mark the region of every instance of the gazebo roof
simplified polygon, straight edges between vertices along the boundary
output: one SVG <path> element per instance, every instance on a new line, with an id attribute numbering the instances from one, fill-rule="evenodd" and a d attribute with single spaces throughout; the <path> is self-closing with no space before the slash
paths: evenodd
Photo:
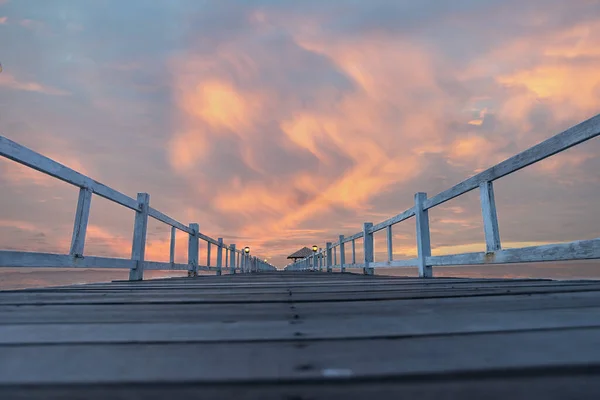
<path id="1" fill-rule="evenodd" d="M 312 250 L 307 247 L 303 247 L 303 248 L 288 256 L 287 259 L 292 259 L 305 258 L 310 256 L 314 254 Z"/>

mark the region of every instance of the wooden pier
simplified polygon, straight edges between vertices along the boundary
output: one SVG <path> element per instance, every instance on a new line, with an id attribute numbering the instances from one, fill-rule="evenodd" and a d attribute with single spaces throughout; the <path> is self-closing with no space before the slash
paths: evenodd
<path id="1" fill-rule="evenodd" d="M 306 272 L 261 273 L 112 283 L 0 292 L 0 398 L 70 399 L 189 398 L 277 399 L 385 398 L 396 399 L 483 398 L 539 399 L 600 398 L 600 281 L 574 281 L 434 278 L 427 279 Z"/>

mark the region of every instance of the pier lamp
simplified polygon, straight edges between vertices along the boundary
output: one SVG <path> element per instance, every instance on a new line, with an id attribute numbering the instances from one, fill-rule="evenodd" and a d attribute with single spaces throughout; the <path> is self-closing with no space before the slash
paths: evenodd
<path id="1" fill-rule="evenodd" d="M 250 253 L 250 249 L 247 245 L 244 249 L 244 251 L 247 255 L 248 254 Z"/>
<path id="2" fill-rule="evenodd" d="M 317 245 L 314 245 L 312 246 L 312 250 L 315 254 L 318 250 L 318 246 Z"/>

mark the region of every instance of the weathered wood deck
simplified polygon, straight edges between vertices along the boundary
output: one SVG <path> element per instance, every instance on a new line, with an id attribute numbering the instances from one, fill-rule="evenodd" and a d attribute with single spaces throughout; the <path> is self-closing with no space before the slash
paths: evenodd
<path id="1" fill-rule="evenodd" d="M 429 280 L 346 274 L 297 273 L 288 272 L 114 283 L 6 292 L 0 292 L 0 398 L 115 398 L 207 398 L 256 399 L 405 398 L 510 398 L 537 399 L 600 398 L 600 281 L 498 280 L 434 278 Z"/>

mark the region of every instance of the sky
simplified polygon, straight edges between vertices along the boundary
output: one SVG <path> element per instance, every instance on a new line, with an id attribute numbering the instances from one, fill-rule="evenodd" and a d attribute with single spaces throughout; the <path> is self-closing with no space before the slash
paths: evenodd
<path id="1" fill-rule="evenodd" d="M 379 222 L 412 207 L 414 192 L 426 192 L 431 196 L 495 164 L 600 112 L 600 0 L 428 0 L 248 1 L 154 0 L 0 0 L 0 134 L 39 152 L 135 198 L 137 192 L 149 192 L 152 206 L 185 224 L 198 222 L 203 233 L 243 247 L 279 266 L 286 265 L 286 256 L 304 246 L 319 245 L 362 230 L 362 222 Z M 600 145 L 596 139 L 495 182 L 501 239 L 505 248 L 599 237 Z M 0 248 L 68 253 L 78 192 L 77 188 L 0 158 Z M 433 255 L 485 250 L 478 192 L 473 192 L 430 210 Z M 130 257 L 134 212 L 94 196 L 85 254 Z M 169 261 L 169 227 L 156 221 L 149 222 L 147 259 Z M 416 253 L 413 219 L 394 227 L 394 258 L 412 258 Z M 183 233 L 177 237 L 177 261 L 187 260 L 187 241 Z M 385 259 L 384 232 L 375 235 L 376 261 Z"/>

